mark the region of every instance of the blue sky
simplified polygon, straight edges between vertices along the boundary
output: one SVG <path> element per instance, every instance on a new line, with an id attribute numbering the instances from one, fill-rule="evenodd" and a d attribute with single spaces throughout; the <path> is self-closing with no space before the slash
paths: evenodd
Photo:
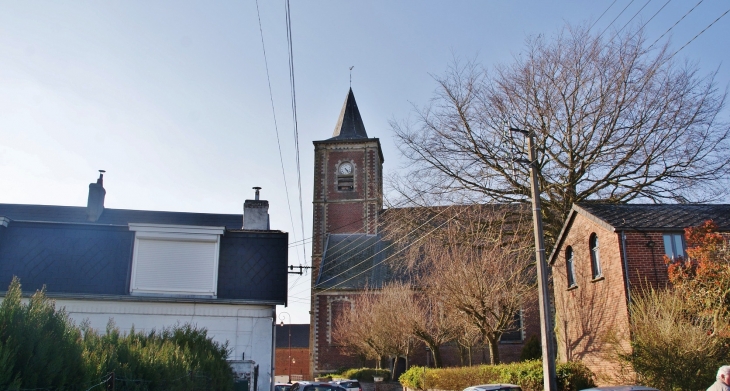
<path id="1" fill-rule="evenodd" d="M 268 87 L 255 1 L 18 1 L 0 0 L 0 202 L 85 206 L 89 182 L 95 181 L 97 169 L 105 169 L 106 206 L 112 208 L 228 213 L 242 213 L 243 200 L 253 197 L 252 186 L 263 186 L 262 198 L 269 199 L 272 228 L 290 232 L 290 242 L 311 236 L 313 141 L 330 138 L 349 85 L 349 67 L 353 65 L 352 86 L 369 136 L 382 139 L 386 174 L 402 167 L 387 121 L 407 119 L 414 107 L 427 103 L 436 87 L 432 76 L 443 74 L 453 57 L 476 59 L 487 67 L 508 62 L 523 49 L 526 38 L 539 34 L 552 35 L 564 24 L 595 23 L 594 32 L 622 28 L 626 23 L 646 24 L 648 41 L 656 40 L 698 2 L 673 0 L 539 1 L 291 1 L 291 15 L 300 149 L 304 230 L 300 218 L 289 80 L 284 0 L 260 0 L 259 8 L 289 196 L 287 201 Z M 679 60 L 697 64 L 705 74 L 716 71 L 721 90 L 730 83 L 730 18 L 727 14 L 678 54 Z M 674 49 L 681 47 L 729 9 L 726 0 L 704 0 L 667 35 Z M 292 276 L 289 312 L 294 323 L 308 323 L 309 276 Z M 309 264 L 309 246 L 292 248 L 290 264 Z"/>

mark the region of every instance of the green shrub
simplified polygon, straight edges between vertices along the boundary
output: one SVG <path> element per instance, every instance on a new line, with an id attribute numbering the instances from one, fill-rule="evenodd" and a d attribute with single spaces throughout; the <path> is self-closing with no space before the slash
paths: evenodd
<path id="1" fill-rule="evenodd" d="M 534 360 L 508 364 L 433 369 L 420 367 L 412 367 L 398 379 L 404 387 L 419 389 L 461 390 L 471 385 L 494 383 L 510 383 L 520 385 L 524 391 L 537 391 L 543 389 L 543 378 L 541 361 Z M 556 371 L 557 375 L 558 389 L 562 391 L 573 391 L 594 386 L 593 375 L 582 363 L 570 362 L 557 365 Z"/>
<path id="2" fill-rule="evenodd" d="M 79 332 L 64 310 L 55 310 L 55 304 L 45 296 L 44 290 L 36 292 L 25 305 L 21 302 L 22 292 L 18 278 L 13 278 L 0 308 L 0 389 L 67 388 L 73 385 L 86 383 L 81 347 L 78 343 L 80 336 Z"/>
<path id="3" fill-rule="evenodd" d="M 368 382 L 373 382 L 373 376 L 379 376 L 384 378 L 383 382 L 384 381 L 390 381 L 391 375 L 389 370 L 385 369 L 361 368 L 354 368 L 348 369 L 342 371 L 338 374 L 333 374 L 330 376 L 334 378 L 351 379 L 355 379 L 359 381 Z"/>
<path id="4" fill-rule="evenodd" d="M 538 336 L 533 334 L 525 343 L 521 351 L 520 357 L 520 361 L 537 360 L 542 359 L 542 353 L 541 344 L 540 340 Z"/>
<path id="5" fill-rule="evenodd" d="M 0 390 L 33 389 L 60 390 L 86 389 L 107 379 L 112 371 L 115 375 L 115 387 L 126 391 L 183 390 L 230 390 L 233 386 L 232 371 L 227 361 L 228 347 L 215 342 L 207 335 L 207 331 L 187 324 L 146 333 L 132 332 L 122 335 L 110 320 L 105 334 L 101 334 L 91 328 L 86 321 L 79 328 L 71 321 L 64 310 L 56 310 L 54 302 L 46 297 L 43 291 L 36 292 L 26 305 L 21 302 L 22 294 L 19 280 L 14 278 L 0 306 Z"/>

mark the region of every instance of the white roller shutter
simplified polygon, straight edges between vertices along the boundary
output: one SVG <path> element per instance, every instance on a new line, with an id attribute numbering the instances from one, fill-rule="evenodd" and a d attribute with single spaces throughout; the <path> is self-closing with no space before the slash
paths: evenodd
<path id="1" fill-rule="evenodd" d="M 145 294 L 199 296 L 216 297 L 220 236 L 224 231 L 224 227 L 201 227 L 130 224 L 130 230 L 136 231 L 135 238 L 130 290 L 132 294 Z"/>

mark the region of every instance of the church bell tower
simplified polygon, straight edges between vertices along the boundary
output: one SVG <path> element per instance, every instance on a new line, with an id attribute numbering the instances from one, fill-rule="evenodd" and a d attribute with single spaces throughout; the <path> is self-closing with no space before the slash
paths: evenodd
<path id="1" fill-rule="evenodd" d="M 312 252 L 313 282 L 316 280 L 328 234 L 377 234 L 378 215 L 382 207 L 382 168 L 384 159 L 378 138 L 368 138 L 352 89 L 350 88 L 331 138 L 320 141 L 314 141 L 315 154 L 314 161 L 313 234 Z"/>

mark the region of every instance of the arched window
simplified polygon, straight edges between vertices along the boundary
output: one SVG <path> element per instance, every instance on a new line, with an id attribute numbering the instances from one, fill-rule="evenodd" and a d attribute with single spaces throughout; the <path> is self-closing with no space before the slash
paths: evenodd
<path id="1" fill-rule="evenodd" d="M 594 279 L 600 277 L 602 274 L 601 266 L 600 262 L 599 243 L 596 233 L 592 233 L 589 239 L 589 243 L 591 262 L 592 272 L 592 276 Z"/>
<path id="2" fill-rule="evenodd" d="M 568 246 L 565 251 L 567 273 L 568 287 L 572 287 L 576 286 L 575 270 L 574 263 L 574 259 L 572 247 Z"/>

